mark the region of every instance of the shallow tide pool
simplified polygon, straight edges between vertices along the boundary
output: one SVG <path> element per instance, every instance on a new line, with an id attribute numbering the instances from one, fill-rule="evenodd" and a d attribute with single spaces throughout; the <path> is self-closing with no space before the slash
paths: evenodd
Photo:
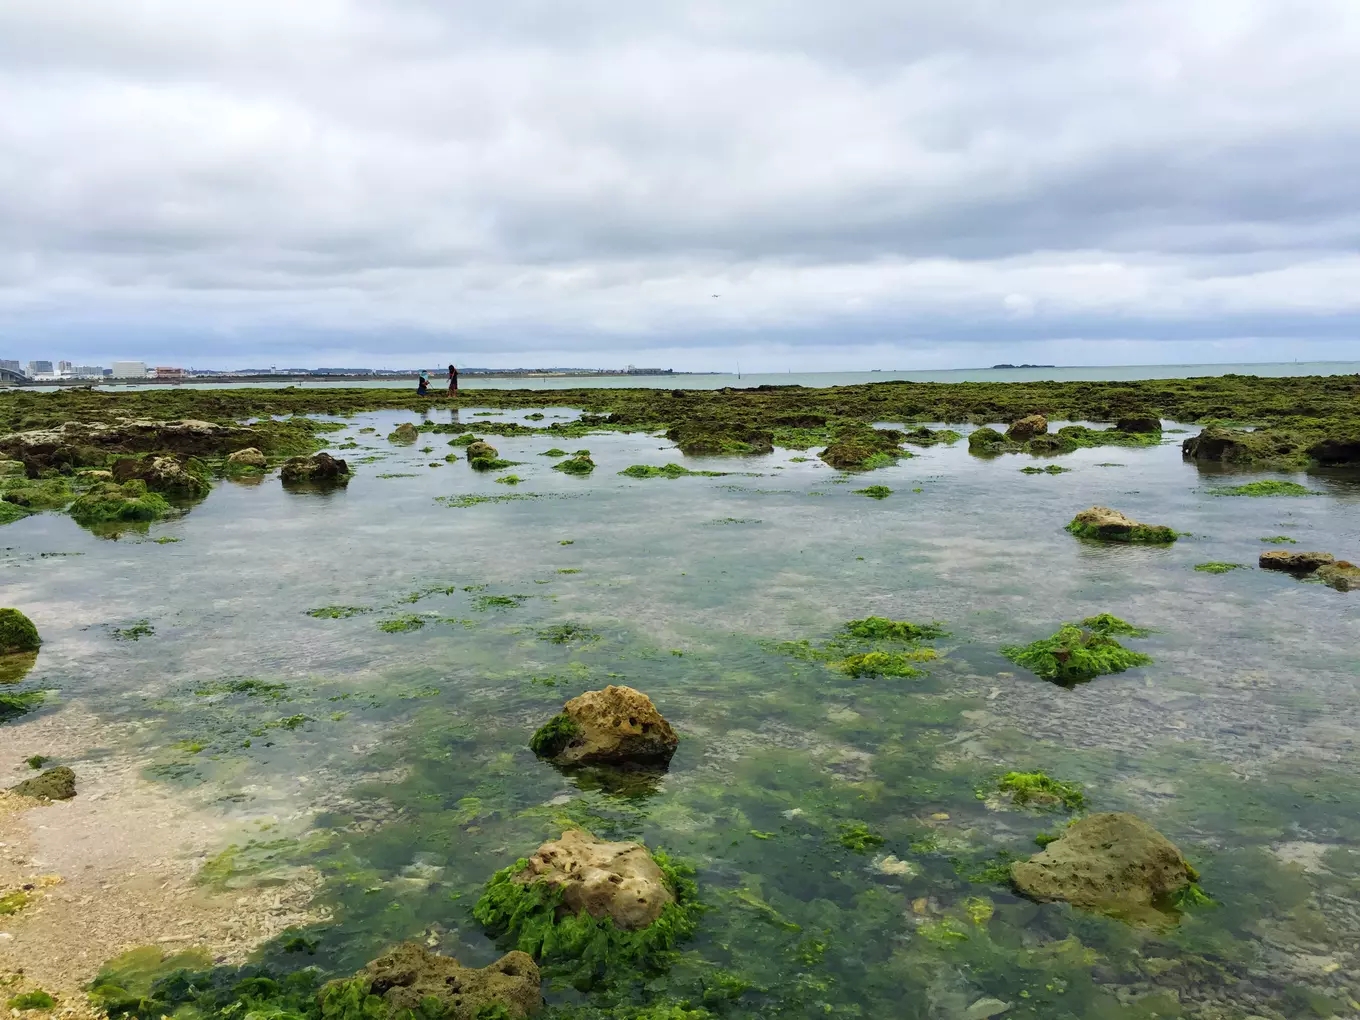
<path id="1" fill-rule="evenodd" d="M 383 438 L 411 413 L 358 414 L 329 440 L 359 471 L 347 488 L 325 494 L 284 492 L 274 473 L 256 485 L 223 481 L 185 516 L 110 541 L 49 513 L 0 528 L 5 598 L 36 621 L 45 641 L 33 672 L 10 690 L 49 692 L 41 715 L 77 704 L 120 726 L 148 781 L 241 823 L 242 841 L 209 862 L 204 881 L 229 887 L 269 881 L 304 864 L 319 869 L 332 920 L 260 950 L 277 967 L 353 971 L 392 942 L 413 937 L 476 966 L 500 955 L 470 914 L 489 876 L 569 826 L 646 842 L 694 864 L 707 913 L 673 968 L 620 993 L 633 1002 L 679 999 L 727 1016 L 1213 1018 L 1360 1016 L 1360 749 L 1360 596 L 1255 568 L 1264 549 L 1317 549 L 1360 561 L 1360 482 L 1344 475 L 1232 474 L 1231 483 L 1289 476 L 1317 494 L 1263 499 L 1214 495 L 1225 480 L 1181 461 L 1178 433 L 1153 448 L 1096 447 L 1053 459 L 970 457 L 965 442 L 922 450 L 893 467 L 847 477 L 799 450 L 752 458 L 684 459 L 663 437 L 608 433 L 577 439 L 486 436 L 515 467 L 479 475 L 441 432 L 400 447 Z M 1060 832 L 1069 815 L 1018 808 L 995 796 L 998 776 L 1037 769 L 1082 786 L 1090 811 L 1135 811 L 1172 839 L 1200 872 L 1210 904 L 1187 908 L 1174 923 L 1152 928 L 1015 895 L 1003 880 L 1007 861 L 1037 852 L 1036 836 Z M 599 775 L 563 775 L 528 751 L 528 736 L 570 697 L 613 682 L 644 690 L 683 737 L 667 775 L 621 783 Z M 1103 611 L 1152 630 L 1128 642 L 1153 664 L 1065 690 L 1017 667 L 999 652 Z M 796 641 L 825 642 L 847 621 L 874 615 L 944 626 L 922 678 L 850 677 L 799 651 Z M 1090 544 L 1062 530 L 1076 512 L 1096 503 L 1187 534 L 1169 548 Z M 598 468 L 585 479 L 553 471 L 548 448 L 589 449 Z M 621 478 L 628 465 L 674 462 L 726 477 Z M 614 1001 L 549 986 L 550 1004 Z M 1211 560 L 1244 565 L 1220 575 L 1192 569 Z M 1019 469 L 1052 462 L 1071 471 L 1030 476 Z M 854 492 L 873 483 L 894 490 L 881 501 Z M 461 410 L 468 431 L 489 418 Z"/>

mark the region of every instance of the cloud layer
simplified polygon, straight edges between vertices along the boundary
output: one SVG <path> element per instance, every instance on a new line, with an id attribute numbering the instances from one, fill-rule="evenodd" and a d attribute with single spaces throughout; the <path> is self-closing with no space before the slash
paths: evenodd
<path id="1" fill-rule="evenodd" d="M 383 0 L 122 0 L 7 0 L 0 8 L 0 345 L 8 356 L 171 357 L 201 365 L 272 361 L 411 364 L 448 350 L 473 363 L 665 361 L 686 368 L 725 367 L 735 349 L 775 367 L 966 365 L 1005 352 L 1098 362 L 1360 355 L 1360 62 L 1360 7 L 1351 0 L 1139 0 L 1056 0 L 1037 6 L 1000 0 L 621 4 L 600 2 Z"/>

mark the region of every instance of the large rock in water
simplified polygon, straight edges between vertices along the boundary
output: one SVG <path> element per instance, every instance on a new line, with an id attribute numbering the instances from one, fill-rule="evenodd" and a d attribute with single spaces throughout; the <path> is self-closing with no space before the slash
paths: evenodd
<path id="1" fill-rule="evenodd" d="M 1260 553 L 1258 564 L 1260 568 L 1278 570 L 1299 574 L 1310 573 L 1325 565 L 1334 563 L 1335 558 L 1331 553 L 1315 551 L 1305 551 L 1297 552 L 1277 550 Z"/>
<path id="2" fill-rule="evenodd" d="M 331 457 L 328 453 L 320 452 L 307 457 L 294 457 L 284 462 L 280 474 L 283 484 L 346 485 L 352 473 L 345 460 Z"/>
<path id="3" fill-rule="evenodd" d="M 1023 894 L 1040 901 L 1064 901 L 1082 907 L 1122 914 L 1138 920 L 1160 920 L 1158 909 L 1168 907 L 1172 898 L 1198 877 L 1175 845 L 1144 821 L 1129 813 L 1101 813 L 1085 817 L 1067 828 L 1062 837 L 1028 860 L 1012 864 L 1011 874 L 1015 885 Z"/>
<path id="4" fill-rule="evenodd" d="M 1325 584 L 1339 591 L 1346 592 L 1360 589 L 1360 567 L 1348 561 L 1342 560 L 1319 567 L 1316 572 L 1316 577 Z"/>
<path id="5" fill-rule="evenodd" d="M 114 480 L 121 484 L 133 479 L 141 479 L 149 490 L 186 498 L 200 498 L 208 493 L 211 487 L 206 480 L 188 470 L 180 460 L 172 456 L 153 456 L 145 458 L 122 458 L 113 463 L 112 472 Z"/>
<path id="6" fill-rule="evenodd" d="M 499 457 L 498 450 L 490 444 L 482 440 L 476 440 L 466 446 L 466 454 L 469 461 L 477 459 L 486 459 L 493 460 Z"/>
<path id="7" fill-rule="evenodd" d="M 76 796 L 76 777 L 73 770 L 65 766 L 57 766 L 12 787 L 10 791 L 25 796 L 45 800 L 67 800 Z"/>
<path id="8" fill-rule="evenodd" d="M 411 422 L 403 422 L 391 433 L 387 437 L 389 441 L 397 443 L 414 443 L 419 437 L 419 431 Z"/>
<path id="9" fill-rule="evenodd" d="M 1162 427 L 1160 418 L 1148 415 L 1140 415 L 1119 418 L 1116 422 L 1115 429 L 1122 432 L 1131 433 L 1141 433 L 1162 432 Z"/>
<path id="10" fill-rule="evenodd" d="M 535 752 L 562 765 L 640 765 L 665 766 L 678 746 L 678 736 L 647 695 L 629 687 L 611 685 L 600 691 L 587 692 L 566 702 L 561 713 L 536 733 L 531 745 Z"/>
<path id="11" fill-rule="evenodd" d="M 257 448 L 249 447 L 232 453 L 227 458 L 228 465 L 238 469 L 263 469 L 268 465 L 264 454 Z"/>
<path id="12" fill-rule="evenodd" d="M 41 640 L 35 625 L 25 614 L 15 608 L 0 608 L 0 656 L 37 651 L 41 644 Z"/>
<path id="13" fill-rule="evenodd" d="M 595 918 L 610 918 L 618 928 L 629 931 L 645 928 L 658 918 L 666 906 L 675 901 L 662 873 L 645 846 L 635 842 L 604 842 L 581 830 L 568 830 L 557 840 L 544 843 L 528 860 L 528 866 L 512 880 L 523 885 L 541 882 L 562 890 L 562 905 L 573 914 L 585 911 Z"/>
<path id="14" fill-rule="evenodd" d="M 193 420 L 159 421 L 123 418 L 107 422 L 65 422 L 59 427 L 13 433 L 0 437 L 0 453 L 23 462 L 30 476 L 36 478 L 39 471 L 64 464 L 98 466 L 97 461 L 110 454 L 173 453 L 183 456 L 219 456 L 227 450 L 261 445 L 269 436 L 251 427 Z"/>
<path id="15" fill-rule="evenodd" d="M 1034 414 L 1022 418 L 1012 423 L 1006 433 L 1006 437 L 1017 442 L 1024 442 L 1047 432 L 1048 424 L 1046 417 L 1040 414 Z"/>
<path id="16" fill-rule="evenodd" d="M 473 1020 L 484 1013 L 519 1020 L 536 1015 L 543 1006 L 539 968 L 525 952 L 513 951 L 481 969 L 462 966 L 456 959 L 431 952 L 413 941 L 398 945 L 371 962 L 351 980 L 367 983 L 369 994 L 381 997 L 389 1008 L 389 1016 L 403 1011 L 418 1011 L 425 999 L 432 998 L 439 1003 L 444 1020 Z M 331 982 L 320 991 L 319 999 L 324 1003 L 329 993 L 346 980 Z M 504 1007 L 504 1015 L 494 1009 L 498 1006 Z"/>
<path id="17" fill-rule="evenodd" d="M 1114 509 L 1101 506 L 1093 506 L 1078 513 L 1065 529 L 1081 538 L 1115 542 L 1168 543 L 1176 541 L 1178 536 L 1174 530 L 1166 526 L 1143 524 Z"/>

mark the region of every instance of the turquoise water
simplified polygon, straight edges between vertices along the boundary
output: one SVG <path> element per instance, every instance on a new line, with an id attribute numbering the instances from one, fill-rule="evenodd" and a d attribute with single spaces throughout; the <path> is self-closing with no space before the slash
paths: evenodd
<path id="1" fill-rule="evenodd" d="M 76 702 L 109 719 L 141 722 L 141 738 L 116 752 L 144 757 L 146 778 L 231 818 L 277 826 L 217 864 L 213 880 L 250 885 L 302 863 L 320 868 L 334 919 L 312 930 L 314 957 L 265 946 L 261 957 L 280 965 L 354 969 L 395 939 L 421 938 L 471 964 L 498 956 L 469 913 L 489 875 L 570 825 L 649 842 L 694 863 L 708 913 L 670 974 L 627 992 L 639 1001 L 678 997 L 730 1016 L 959 1017 L 986 997 L 1010 1003 L 1006 1017 L 1349 1016 L 1360 982 L 1360 803 L 1354 735 L 1360 716 L 1360 597 L 1253 568 L 1263 536 L 1291 535 L 1297 546 L 1360 559 L 1360 488 L 1353 476 L 1250 473 L 1233 478 L 1294 477 L 1319 494 L 1302 498 L 1234 499 L 1211 494 L 1222 480 L 1181 461 L 1176 433 L 1159 447 L 1090 449 L 1043 461 L 1072 469 L 1058 476 L 1021 474 L 1030 457 L 971 458 L 964 443 L 931 449 L 870 475 L 846 478 L 799 450 L 740 460 L 684 460 L 732 476 L 634 480 L 616 474 L 629 465 L 683 460 L 665 439 L 645 434 L 490 438 L 524 481 L 512 487 L 443 460 L 448 436 L 426 432 L 413 449 L 382 439 L 408 412 L 358 415 L 330 440 L 360 471 L 347 489 L 323 495 L 224 482 L 183 517 L 110 542 L 48 513 L 3 528 L 6 599 L 36 620 L 46 643 L 22 690 L 50 690 L 47 713 Z M 1199 869 L 1212 900 L 1161 931 L 1015 896 L 987 868 L 1030 852 L 1067 817 L 1013 808 L 993 795 L 1001 771 L 1039 768 L 1083 787 L 1092 810 L 1134 810 L 1172 838 Z M 683 736 L 667 776 L 626 786 L 554 770 L 527 751 L 527 737 L 571 695 L 621 682 L 646 691 Z M 1126 643 L 1153 656 L 1153 665 L 1065 690 L 1019 670 L 998 652 L 1102 611 L 1154 630 Z M 828 641 L 845 621 L 873 614 L 945 625 L 924 678 L 850 678 L 781 644 Z M 1061 530 L 1076 511 L 1096 502 L 1190 534 L 1170 548 L 1088 546 Z M 599 467 L 589 479 L 562 476 L 540 452 L 588 447 Z M 840 843 L 841 827 L 861 823 L 884 841 L 860 854 Z M 155 632 L 133 643 L 111 633 L 144 618 Z M 1211 559 L 1247 565 L 1222 576 L 1192 570 Z M 364 610 L 341 620 L 306 616 L 324 605 Z M 423 626 L 391 634 L 378 625 L 411 615 Z M 873 482 L 894 489 L 882 502 L 852 491 Z M 569 623 L 579 637 L 560 645 L 544 635 Z M 579 1001 L 576 991 L 549 988 L 551 1003 Z M 458 506 L 457 496 L 514 497 Z"/>

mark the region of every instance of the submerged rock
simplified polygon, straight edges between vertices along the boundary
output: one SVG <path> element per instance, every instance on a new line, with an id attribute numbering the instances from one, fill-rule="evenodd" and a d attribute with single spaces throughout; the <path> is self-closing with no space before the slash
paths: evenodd
<path id="1" fill-rule="evenodd" d="M 283 463 L 280 475 L 283 484 L 342 485 L 347 484 L 352 474 L 345 460 L 331 457 L 328 453 L 321 452 L 305 457 L 293 457 Z"/>
<path id="2" fill-rule="evenodd" d="M 1149 433 L 1162 431 L 1161 419 L 1158 417 L 1150 416 L 1131 416 L 1119 418 L 1116 422 L 1115 428 L 1119 431 L 1133 433 Z"/>
<path id="3" fill-rule="evenodd" d="M 1069 826 L 1061 837 L 1028 860 L 1012 864 L 1011 875 L 1017 890 L 1038 901 L 1065 901 L 1081 907 L 1126 915 L 1138 920 L 1165 920 L 1159 913 L 1171 907 L 1176 895 L 1191 885 L 1198 877 L 1176 846 L 1146 822 L 1129 813 L 1101 813 L 1085 817 Z"/>
<path id="4" fill-rule="evenodd" d="M 142 524 L 160 519 L 171 512 L 171 506 L 160 494 L 148 492 L 145 482 L 140 479 L 133 479 L 122 485 L 107 483 L 95 485 L 75 500 L 69 507 L 70 517 L 83 526 L 94 528 L 103 525 Z"/>
<path id="5" fill-rule="evenodd" d="M 711 456 L 767 454 L 773 452 L 773 433 L 767 429 L 739 422 L 686 421 L 671 427 L 665 434 L 667 439 L 675 443 L 686 456 Z"/>
<path id="6" fill-rule="evenodd" d="M 0 656 L 37 651 L 42 643 L 35 625 L 24 613 L 14 608 L 0 608 Z"/>
<path id="7" fill-rule="evenodd" d="M 1346 592 L 1360 589 L 1360 567 L 1348 561 L 1342 560 L 1319 567 L 1316 572 L 1316 577 L 1325 584 L 1339 591 Z"/>
<path id="8" fill-rule="evenodd" d="M 1277 570 L 1300 574 L 1310 573 L 1326 565 L 1334 563 L 1335 558 L 1331 553 L 1316 551 L 1305 551 L 1297 552 L 1281 550 L 1271 550 L 1260 554 L 1258 564 L 1260 568 Z"/>
<path id="9" fill-rule="evenodd" d="M 577 454 L 553 466 L 553 470 L 575 475 L 588 475 L 597 467 L 588 452 L 578 452 Z"/>
<path id="10" fill-rule="evenodd" d="M 25 796 L 45 800 L 67 800 L 76 796 L 76 777 L 73 770 L 65 766 L 57 766 L 43 772 L 39 775 L 11 787 L 11 792 Z"/>
<path id="11" fill-rule="evenodd" d="M 482 440 L 476 440 L 466 445 L 466 455 L 469 461 L 479 459 L 495 460 L 500 456 L 498 450 L 490 444 Z"/>
<path id="12" fill-rule="evenodd" d="M 985 426 L 976 429 L 968 435 L 968 443 L 970 451 L 976 453 L 999 453 L 1011 449 L 1018 449 L 1016 445 L 1009 442 L 1003 434 L 994 429 Z"/>
<path id="13" fill-rule="evenodd" d="M 266 468 L 267 462 L 265 455 L 258 448 L 249 447 L 230 454 L 227 459 L 228 468 L 238 470 L 262 470 Z"/>
<path id="14" fill-rule="evenodd" d="M 1165 526 L 1143 524 L 1109 507 L 1093 506 L 1078 513 L 1066 527 L 1067 531 L 1081 538 L 1112 542 L 1161 544 L 1175 542 L 1178 536 L 1174 530 Z"/>
<path id="15" fill-rule="evenodd" d="M 678 736 L 646 695 L 630 687 L 611 685 L 600 691 L 590 691 L 566 702 L 562 712 L 534 734 L 530 744 L 535 753 L 562 765 L 667 765 L 678 744 Z"/>
<path id="16" fill-rule="evenodd" d="M 1048 429 L 1048 422 L 1045 416 L 1038 414 L 1032 414 L 1016 421 L 1011 424 L 1006 433 L 1006 438 L 1018 442 L 1024 442 L 1046 433 Z"/>
<path id="17" fill-rule="evenodd" d="M 432 998 L 439 1006 L 438 1015 L 447 1020 L 471 1020 L 491 1016 L 515 1020 L 536 1015 L 543 1008 L 540 971 L 530 955 L 514 950 L 484 968 L 465 967 L 454 958 L 437 954 L 414 942 L 400 943 L 351 978 L 329 982 L 318 995 L 324 1011 L 328 1000 L 351 994 L 356 983 L 362 993 L 380 997 L 387 1006 L 389 1016 L 431 1015 L 421 1008 Z"/>
<path id="18" fill-rule="evenodd" d="M 584 830 L 568 830 L 557 840 L 544 843 L 528 860 L 528 866 L 514 877 L 513 881 L 524 886 L 540 882 L 561 890 L 563 906 L 573 915 L 584 911 L 596 919 L 608 918 L 623 931 L 635 931 L 651 925 L 676 898 L 666 882 L 663 873 L 644 845 L 634 842 L 609 842 L 597 840 Z"/>
<path id="19" fill-rule="evenodd" d="M 901 449 L 899 445 L 904 438 L 903 433 L 895 430 L 868 428 L 848 428 L 840 431 L 832 443 L 818 454 L 822 461 L 839 470 L 868 470 L 892 465 L 899 459 L 911 457 L 910 453 Z"/>
<path id="20" fill-rule="evenodd" d="M 390 442 L 399 443 L 413 443 L 419 439 L 419 432 L 415 426 L 409 422 L 403 422 L 391 433 L 387 437 Z"/>

